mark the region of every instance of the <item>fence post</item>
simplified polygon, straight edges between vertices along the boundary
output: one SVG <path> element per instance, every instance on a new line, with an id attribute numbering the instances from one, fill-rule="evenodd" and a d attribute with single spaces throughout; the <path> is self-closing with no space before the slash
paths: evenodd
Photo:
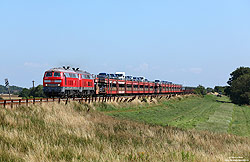
<path id="1" fill-rule="evenodd" d="M 66 99 L 65 105 L 67 105 L 68 101 L 68 96 Z"/>
<path id="2" fill-rule="evenodd" d="M 6 106 L 6 100 L 4 100 L 4 109 Z"/>
<path id="3" fill-rule="evenodd" d="M 60 98 L 59 96 L 58 102 L 60 105 Z"/>
<path id="4" fill-rule="evenodd" d="M 21 99 L 19 99 L 19 107 L 21 104 Z"/>
<path id="5" fill-rule="evenodd" d="M 28 106 L 28 102 L 29 102 L 27 98 L 26 100 L 26 106 Z"/>
<path id="6" fill-rule="evenodd" d="M 35 103 L 35 96 L 33 99 L 33 106 Z"/>
<path id="7" fill-rule="evenodd" d="M 11 100 L 11 108 L 13 108 L 13 100 Z"/>

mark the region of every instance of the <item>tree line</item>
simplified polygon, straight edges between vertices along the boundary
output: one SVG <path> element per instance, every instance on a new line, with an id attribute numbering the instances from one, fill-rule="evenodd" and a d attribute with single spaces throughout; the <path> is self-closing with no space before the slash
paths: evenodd
<path id="1" fill-rule="evenodd" d="M 37 85 L 39 86 L 32 88 L 34 87 L 27 89 L 28 88 L 23 88 L 19 95 L 19 97 L 27 98 L 40 97 L 46 97 L 46 96 L 43 91 L 43 85 Z"/>
<path id="2" fill-rule="evenodd" d="M 10 86 L 9 89 L 11 94 L 15 94 L 15 95 L 19 94 L 22 90 L 23 88 L 22 87 L 14 86 Z M 6 86 L 0 85 L 0 94 L 8 94 L 9 93 L 8 88 L 4 87 Z"/>
<path id="3" fill-rule="evenodd" d="M 41 85 L 36 86 L 38 87 L 30 88 L 24 88 L 15 86 L 11 86 L 9 87 L 10 91 L 11 94 L 18 95 L 20 97 L 26 98 L 41 97 L 46 97 L 43 91 L 43 86 Z M 7 88 L 4 86 L 0 85 L 0 94 L 7 94 L 9 93 Z M 2 99 L 1 96 L 0 99 Z"/>
<path id="4" fill-rule="evenodd" d="M 201 95 L 205 95 L 210 92 L 218 92 L 219 94 L 223 94 L 229 96 L 232 102 L 239 105 L 247 104 L 248 106 L 250 103 L 250 68 L 248 67 L 239 67 L 230 74 L 230 77 L 227 83 L 229 85 L 227 86 L 215 86 L 213 90 L 213 88 L 206 88 L 201 85 L 197 86 L 196 90 L 195 88 L 195 93 Z"/>

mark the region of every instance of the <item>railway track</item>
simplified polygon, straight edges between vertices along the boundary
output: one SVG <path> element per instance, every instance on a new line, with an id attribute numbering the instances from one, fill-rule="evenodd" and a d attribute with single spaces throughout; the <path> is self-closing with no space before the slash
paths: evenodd
<path id="1" fill-rule="evenodd" d="M 23 99 L 0 100 L 0 107 L 5 107 L 3 108 L 9 107 L 13 108 L 14 107 L 24 105 L 28 106 L 31 105 L 46 103 L 51 103 L 51 102 L 68 104 L 69 102 L 73 101 L 81 103 L 85 103 L 102 102 L 132 102 L 135 98 L 141 99 L 145 98 L 153 100 L 151 99 L 156 98 L 162 98 L 164 97 L 169 98 L 173 96 L 175 96 L 178 94 L 156 94 L 158 95 L 153 94 L 151 95 L 142 95 L 122 96 L 94 96 L 78 98 L 43 98 Z"/>

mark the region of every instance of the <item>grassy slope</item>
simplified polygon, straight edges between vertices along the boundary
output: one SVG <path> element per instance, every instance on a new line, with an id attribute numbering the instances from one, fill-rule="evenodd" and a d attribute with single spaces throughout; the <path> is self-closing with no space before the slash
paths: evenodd
<path id="1" fill-rule="evenodd" d="M 93 105 L 81 105 L 72 102 L 67 106 L 55 104 L 48 104 L 9 109 L 0 109 L 0 161 L 151 161 L 223 161 L 229 157 L 234 156 L 240 156 L 250 160 L 250 141 L 248 137 L 242 137 L 226 134 L 220 134 L 203 131 L 199 132 L 194 130 L 184 130 L 169 126 L 165 127 L 140 123 L 127 120 L 123 120 L 111 117 L 92 109 L 87 114 L 86 109 L 89 107 L 94 108 L 108 112 L 137 112 L 140 108 L 144 114 L 152 109 L 156 115 L 150 120 L 157 119 L 157 109 L 161 107 L 161 103 L 156 104 L 140 103 L 136 101 L 130 104 L 120 103 L 101 103 Z M 182 122 L 174 122 L 174 119 L 179 121 L 183 120 L 188 121 L 193 117 L 198 121 L 206 121 L 197 115 L 192 115 L 194 111 L 198 110 L 200 98 L 191 97 L 180 101 L 174 100 L 162 103 L 168 108 L 160 110 L 163 114 L 165 109 L 177 116 L 171 120 L 165 118 L 157 121 L 164 126 L 164 121 L 168 121 L 174 125 L 184 126 Z M 195 106 L 185 113 L 188 117 L 180 117 L 185 115 L 180 111 L 174 112 L 183 101 L 187 108 L 193 101 Z M 238 119 L 231 123 L 232 128 L 237 129 L 239 123 L 247 123 L 245 119 Z M 197 111 L 201 114 L 205 114 L 208 118 L 217 111 L 208 111 L 209 107 L 202 111 Z M 193 127 L 192 124 L 187 124 L 187 127 Z M 204 99 L 203 103 L 210 102 Z M 246 110 L 238 110 L 241 113 Z M 232 116 L 238 116 L 234 112 Z M 214 104 L 219 107 L 219 103 Z M 183 106 L 182 110 L 186 110 Z"/>
<path id="2" fill-rule="evenodd" d="M 234 106 L 233 118 L 231 124 L 230 122 L 230 127 L 229 132 L 234 134 L 243 136 L 247 135 L 250 136 L 250 107 L 248 106 Z"/>
<path id="3" fill-rule="evenodd" d="M 181 99 L 158 102 L 159 104 L 142 106 L 142 109 L 135 106 L 123 109 L 110 110 L 106 109 L 104 111 L 109 115 L 117 117 L 135 120 L 142 121 L 146 123 L 160 125 L 164 126 L 168 125 L 177 127 L 187 129 L 193 128 L 199 130 L 208 130 L 216 132 L 229 133 L 244 136 L 250 136 L 250 107 L 246 106 L 238 106 L 231 103 L 227 103 L 230 101 L 226 97 L 218 98 L 214 96 L 208 95 L 203 98 L 197 97 L 190 97 L 183 99 Z"/>

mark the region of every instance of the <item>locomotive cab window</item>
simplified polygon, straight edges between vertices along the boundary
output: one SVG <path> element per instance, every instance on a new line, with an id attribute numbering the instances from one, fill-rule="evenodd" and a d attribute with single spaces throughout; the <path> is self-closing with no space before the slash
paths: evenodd
<path id="1" fill-rule="evenodd" d="M 60 77 L 60 75 L 61 77 L 60 72 L 54 72 L 54 77 Z"/>
<path id="2" fill-rule="evenodd" d="M 52 72 L 47 72 L 45 76 L 46 77 L 52 77 Z"/>

